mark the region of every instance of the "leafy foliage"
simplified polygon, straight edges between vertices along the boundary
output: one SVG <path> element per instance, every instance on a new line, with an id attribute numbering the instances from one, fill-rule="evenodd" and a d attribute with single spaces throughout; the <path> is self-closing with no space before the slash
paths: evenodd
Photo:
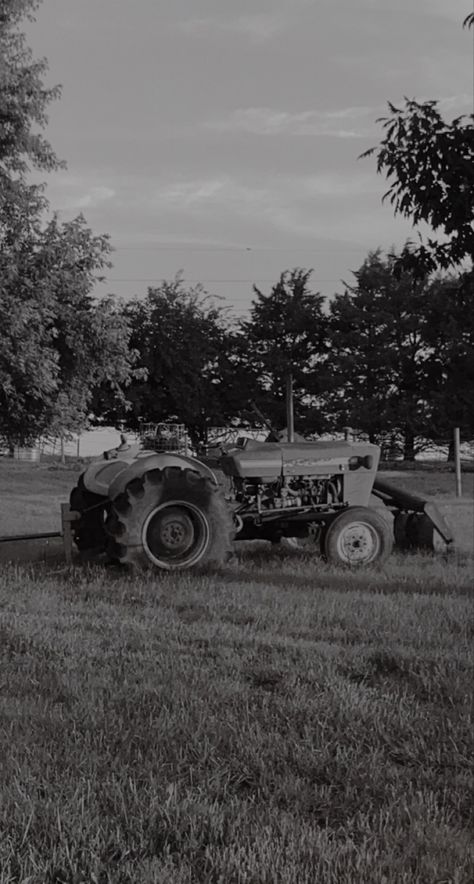
<path id="1" fill-rule="evenodd" d="M 435 436 L 450 438 L 453 426 L 459 427 L 463 436 L 468 439 L 474 432 L 474 311 L 472 297 L 474 286 L 473 272 L 457 277 L 435 278 L 429 288 L 429 300 L 426 312 L 426 343 L 430 351 L 430 357 L 427 364 L 431 394 L 432 412 L 431 423 Z"/>
<path id="2" fill-rule="evenodd" d="M 385 258 L 377 251 L 370 254 L 355 275 L 357 283 L 342 295 L 336 295 L 330 306 L 330 320 L 331 364 L 333 384 L 328 403 L 335 425 L 339 428 L 345 424 L 366 432 L 373 442 L 387 431 L 400 431 L 405 439 L 405 456 L 410 459 L 414 457 L 414 440 L 417 435 L 430 435 L 430 390 L 427 377 L 426 317 L 429 301 L 429 293 L 426 284 L 415 281 L 409 273 L 403 273 L 398 280 L 393 273 L 396 256 Z"/>
<path id="3" fill-rule="evenodd" d="M 120 385 L 130 380 L 131 356 L 128 347 L 128 327 L 111 299 L 95 302 L 89 294 L 100 272 L 107 264 L 109 248 L 107 237 L 93 235 L 81 217 L 64 225 L 59 225 L 54 218 L 43 230 L 38 222 L 29 226 L 12 246 L 4 242 L 0 252 L 0 434 L 19 444 L 33 440 L 41 434 L 75 430 L 86 423 L 93 387 L 108 382 L 123 399 Z"/>
<path id="4" fill-rule="evenodd" d="M 10 189 L 12 175 L 23 176 L 31 167 L 50 171 L 61 165 L 50 145 L 40 132 L 47 123 L 47 106 L 61 94 L 58 86 L 50 88 L 45 87 L 43 79 L 48 67 L 45 59 L 35 60 L 22 32 L 18 30 L 18 25 L 24 17 L 32 18 L 32 14 L 39 4 L 36 0 L 3 0 L 0 16 L 0 178 L 2 189 L 1 203 Z"/>
<path id="5" fill-rule="evenodd" d="M 110 298 L 95 304 L 91 293 L 98 278 L 107 265 L 110 249 L 107 236 L 93 234 L 81 216 L 68 224 L 60 225 L 55 217 L 45 221 L 46 202 L 43 186 L 28 183 L 27 174 L 33 168 L 50 171 L 62 165 L 41 132 L 47 121 L 46 111 L 50 102 L 59 96 L 59 88 L 46 88 L 43 81 L 47 66 L 45 60 L 35 61 L 18 26 L 25 16 L 30 18 L 39 4 L 34 0 L 4 0 L 0 13 L 0 433 L 12 444 L 30 442 L 43 433 L 63 433 L 85 425 L 94 387 L 107 383 L 123 402 L 122 386 L 131 378 L 133 355 L 128 350 L 128 326 Z"/>
<path id="6" fill-rule="evenodd" d="M 295 401 L 295 418 L 300 427 L 307 421 L 311 408 L 311 398 L 324 387 L 316 369 L 317 364 L 324 359 L 326 351 L 326 336 L 327 320 L 323 312 L 324 297 L 311 291 L 309 284 L 312 270 L 296 268 L 283 272 L 269 294 L 263 293 L 254 285 L 255 298 L 250 313 L 250 319 L 241 323 L 241 329 L 246 345 L 242 357 L 243 365 L 252 370 L 260 380 L 260 400 L 275 425 L 280 428 L 285 426 L 285 384 L 288 374 L 292 376 Z"/>
<path id="7" fill-rule="evenodd" d="M 377 171 L 392 180 L 384 198 L 389 198 L 395 212 L 411 219 L 414 225 L 424 222 L 444 237 L 441 241 L 430 237 L 416 248 L 408 243 L 398 261 L 398 270 L 410 270 L 418 276 L 425 276 L 439 268 L 445 269 L 458 265 L 465 259 L 472 259 L 474 255 L 474 116 L 461 116 L 449 123 L 444 121 L 438 109 L 436 101 L 419 102 L 405 98 L 405 104 L 401 109 L 389 103 L 390 116 L 379 119 L 386 133 L 378 148 L 370 148 L 362 156 L 377 155 Z"/>
<path id="8" fill-rule="evenodd" d="M 140 353 L 140 363 L 147 373 L 147 379 L 132 383 L 128 395 L 132 403 L 132 410 L 126 421 L 131 426 L 139 426 L 139 419 L 156 422 L 177 418 L 187 426 L 195 444 L 206 442 L 207 427 L 221 424 L 234 416 L 242 401 L 242 390 L 229 359 L 235 346 L 228 326 L 225 311 L 212 301 L 201 286 L 186 288 L 180 274 L 173 281 L 164 281 L 159 288 L 150 288 L 144 300 L 133 299 L 124 310 L 132 331 L 131 346 Z"/>

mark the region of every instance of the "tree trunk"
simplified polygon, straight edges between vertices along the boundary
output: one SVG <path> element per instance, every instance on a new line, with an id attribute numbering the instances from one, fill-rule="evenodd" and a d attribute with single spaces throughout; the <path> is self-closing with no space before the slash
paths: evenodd
<path id="1" fill-rule="evenodd" d="M 455 454 L 454 442 L 454 438 L 452 438 L 449 442 L 447 460 L 449 462 L 454 462 Z"/>

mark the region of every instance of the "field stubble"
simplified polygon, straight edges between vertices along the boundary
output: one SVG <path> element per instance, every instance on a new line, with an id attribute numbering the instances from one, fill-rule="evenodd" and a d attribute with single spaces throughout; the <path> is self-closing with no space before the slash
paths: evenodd
<path id="1" fill-rule="evenodd" d="M 0 881 L 4 884 L 277 884 L 400 884 L 469 883 L 474 876 L 472 719 L 474 682 L 472 564 L 468 557 L 393 556 L 384 568 L 358 572 L 332 569 L 301 550 L 271 550 L 260 544 L 248 544 L 223 570 L 196 574 L 144 576 L 133 580 L 121 571 L 47 564 L 4 564 L 0 574 L 0 644 L 2 689 L 0 698 Z"/>

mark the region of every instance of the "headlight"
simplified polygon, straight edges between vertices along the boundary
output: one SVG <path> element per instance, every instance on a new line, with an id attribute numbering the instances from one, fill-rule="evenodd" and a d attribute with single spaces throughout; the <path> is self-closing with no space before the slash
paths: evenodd
<path id="1" fill-rule="evenodd" d="M 371 469 L 373 465 L 373 457 L 370 455 L 364 456 L 366 457 L 353 456 L 349 458 L 349 470 L 354 470 L 358 469 L 363 466 L 367 469 Z"/>

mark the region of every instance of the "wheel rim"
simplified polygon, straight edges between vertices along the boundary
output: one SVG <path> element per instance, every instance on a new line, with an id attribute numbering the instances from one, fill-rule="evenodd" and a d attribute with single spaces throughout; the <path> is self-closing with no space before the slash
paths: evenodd
<path id="1" fill-rule="evenodd" d="M 190 503 L 181 501 L 168 501 L 153 510 L 148 516 L 143 526 L 142 533 L 142 540 L 144 551 L 151 562 L 159 567 L 167 569 L 186 568 L 193 566 L 201 559 L 207 548 L 210 537 L 210 531 L 208 522 L 201 510 L 197 507 Z"/>
<path id="2" fill-rule="evenodd" d="M 365 522 L 360 521 L 352 523 L 343 529 L 337 539 L 337 548 L 338 554 L 341 560 L 349 564 L 365 564 L 377 558 L 380 548 L 380 538 L 378 533 L 373 526 Z"/>

